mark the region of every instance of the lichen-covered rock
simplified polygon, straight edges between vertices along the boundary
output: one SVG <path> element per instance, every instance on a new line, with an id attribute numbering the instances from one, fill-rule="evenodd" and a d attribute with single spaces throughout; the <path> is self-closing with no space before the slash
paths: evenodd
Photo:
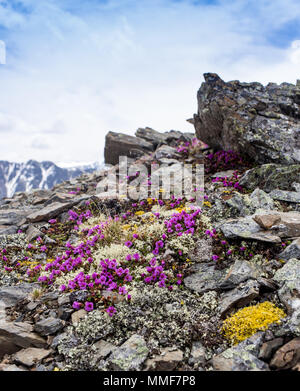
<path id="1" fill-rule="evenodd" d="M 203 293 L 208 291 L 220 289 L 220 285 L 225 273 L 223 270 L 216 270 L 214 265 L 201 264 L 197 264 L 194 268 L 195 273 L 188 276 L 184 279 L 184 283 L 187 288 L 198 293 Z"/>
<path id="2" fill-rule="evenodd" d="M 289 245 L 285 248 L 286 249 L 279 254 L 278 253 L 278 258 L 285 260 L 288 260 L 294 258 L 300 259 L 300 238 L 297 238 Z"/>
<path id="3" fill-rule="evenodd" d="M 278 200 L 293 203 L 300 203 L 300 192 L 292 191 L 287 191 L 275 189 L 276 190 L 273 190 L 269 193 L 270 197 L 276 200 Z"/>
<path id="4" fill-rule="evenodd" d="M 296 85 L 285 83 L 278 85 L 270 83 L 265 87 L 259 83 L 242 83 L 238 81 L 232 81 L 225 83 L 217 74 L 205 73 L 204 77 L 205 81 L 197 93 L 198 105 L 198 113 L 194 117 L 194 124 L 197 137 L 215 149 L 234 150 L 250 157 L 260 163 L 273 162 L 287 164 L 300 162 L 299 137 L 299 89 Z"/>
<path id="5" fill-rule="evenodd" d="M 284 165 L 273 164 L 265 164 L 251 169 L 247 171 L 239 180 L 239 184 L 245 188 L 249 189 L 253 189 L 258 187 L 268 193 L 275 189 L 286 190 L 290 190 L 294 181 L 299 182 L 300 178 L 300 164 Z"/>
<path id="6" fill-rule="evenodd" d="M 263 341 L 263 333 L 258 333 L 235 346 L 226 350 L 212 359 L 212 363 L 215 370 L 220 371 L 265 371 L 269 370 L 268 365 L 262 361 L 257 358 L 259 353 L 260 347 Z"/>
<path id="7" fill-rule="evenodd" d="M 257 279 L 262 275 L 262 271 L 260 267 L 254 263 L 244 260 L 236 260 L 232 266 L 229 269 L 224 279 L 221 284 L 221 288 L 226 289 L 230 289 L 249 279 Z"/>
<path id="8" fill-rule="evenodd" d="M 135 334 L 128 340 L 112 353 L 109 359 L 111 369 L 124 371 L 125 370 L 140 370 L 142 365 L 148 356 L 149 350 L 143 337 L 139 335 Z"/>
<path id="9" fill-rule="evenodd" d="M 244 195 L 238 192 L 234 192 L 232 197 L 225 202 L 226 206 L 227 206 L 231 209 L 229 217 L 240 216 L 244 217 L 255 213 L 257 209 L 272 210 L 274 207 L 274 203 L 271 197 L 261 189 L 257 188 L 249 195 Z"/>
<path id="10" fill-rule="evenodd" d="M 273 278 L 280 286 L 278 293 L 278 295 L 281 301 L 287 308 L 290 313 L 299 308 L 300 304 L 300 299 L 299 301 L 300 293 L 300 260 L 293 258 L 288 261 L 281 269 L 277 270 Z"/>
<path id="11" fill-rule="evenodd" d="M 251 239 L 268 242 L 275 243 L 280 243 L 281 241 L 280 237 L 276 235 L 269 231 L 263 231 L 261 227 L 255 222 L 251 216 L 248 216 L 244 218 L 234 219 L 230 219 L 223 221 L 215 226 L 220 229 L 223 233 L 225 237 L 231 239 L 236 238 Z"/>

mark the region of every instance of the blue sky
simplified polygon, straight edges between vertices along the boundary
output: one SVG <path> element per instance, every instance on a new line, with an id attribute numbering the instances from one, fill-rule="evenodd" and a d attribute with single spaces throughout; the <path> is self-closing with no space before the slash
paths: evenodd
<path id="1" fill-rule="evenodd" d="M 280 83 L 285 81 L 295 83 L 300 77 L 300 13 L 299 0 L 202 0 L 0 0 L 0 39 L 7 45 L 6 64 L 0 66 L 0 83 L 1 87 L 0 106 L 0 160 L 23 161 L 28 159 L 51 160 L 56 162 L 91 161 L 102 160 L 105 134 L 110 130 L 133 134 L 138 127 L 148 126 L 161 131 L 173 129 L 193 132 L 193 127 L 187 121 L 197 110 L 196 94 L 203 80 L 203 72 L 216 72 L 225 80 L 258 81 L 265 84 L 270 81 Z"/>

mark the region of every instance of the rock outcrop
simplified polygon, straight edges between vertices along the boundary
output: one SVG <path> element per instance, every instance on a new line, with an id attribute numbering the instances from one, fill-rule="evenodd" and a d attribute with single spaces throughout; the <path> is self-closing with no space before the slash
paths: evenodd
<path id="1" fill-rule="evenodd" d="M 300 162 L 300 81 L 295 85 L 287 83 L 280 84 L 270 83 L 265 87 L 261 84 L 256 82 L 250 83 L 244 83 L 237 81 L 224 82 L 217 74 L 211 73 L 204 74 L 205 81 L 201 86 L 197 94 L 198 104 L 198 113 L 194 115 L 194 124 L 197 137 L 215 149 L 233 150 L 249 157 L 261 164 L 268 163 L 292 164 Z"/>

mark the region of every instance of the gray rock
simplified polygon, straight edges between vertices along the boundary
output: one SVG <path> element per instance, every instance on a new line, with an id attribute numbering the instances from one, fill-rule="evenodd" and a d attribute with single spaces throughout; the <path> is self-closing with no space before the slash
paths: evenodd
<path id="1" fill-rule="evenodd" d="M 193 342 L 191 351 L 190 356 L 188 361 L 189 365 L 194 365 L 196 364 L 200 366 L 205 364 L 206 360 L 206 350 L 205 348 L 200 341 L 197 341 Z"/>
<path id="2" fill-rule="evenodd" d="M 105 358 L 112 352 L 116 349 L 116 346 L 106 341 L 102 340 L 100 340 L 92 345 L 96 352 L 95 354 L 97 358 L 97 360 Z"/>
<path id="3" fill-rule="evenodd" d="M 157 160 L 158 160 L 165 158 L 177 158 L 180 156 L 179 153 L 177 153 L 176 149 L 167 145 L 163 145 L 156 150 L 154 155 Z"/>
<path id="4" fill-rule="evenodd" d="M 11 226 L 0 225 L 0 235 L 12 235 L 17 233 L 18 229 L 18 227 L 13 225 Z"/>
<path id="5" fill-rule="evenodd" d="M 0 322 L 0 337 L 4 337 L 7 343 L 8 340 L 11 344 L 22 348 L 26 348 L 32 346 L 42 348 L 46 346 L 46 341 L 37 334 L 33 332 L 33 326 L 27 323 L 23 322 L 14 322 L 16 323 L 11 322 L 1 319 Z"/>
<path id="6" fill-rule="evenodd" d="M 249 304 L 253 300 L 259 296 L 259 291 L 260 285 L 257 281 L 252 280 L 245 282 L 240 285 L 236 288 L 225 293 L 221 295 L 219 303 L 219 309 L 221 317 L 225 317 L 232 309 L 243 307 Z"/>
<path id="7" fill-rule="evenodd" d="M 59 319 L 50 317 L 50 318 L 45 319 L 41 320 L 35 324 L 34 329 L 37 333 L 43 336 L 46 336 L 54 334 L 58 331 L 62 329 L 64 327 L 64 323 Z"/>
<path id="8" fill-rule="evenodd" d="M 153 144 L 141 138 L 127 135 L 120 133 L 110 132 L 106 134 L 104 154 L 106 164 L 110 164 L 114 165 L 119 163 L 119 156 L 126 156 L 132 158 L 136 158 L 140 157 L 146 153 L 154 150 Z"/>
<path id="9" fill-rule="evenodd" d="M 240 284 L 240 283 L 249 279 L 255 279 L 259 278 L 262 272 L 261 268 L 257 265 L 248 261 L 244 260 L 236 260 L 232 266 L 230 267 L 228 272 L 224 279 L 224 280 L 221 284 L 221 288 L 226 289 L 230 289 Z"/>
<path id="10" fill-rule="evenodd" d="M 64 203 L 60 203 L 56 202 L 39 210 L 27 216 L 28 221 L 31 222 L 48 221 L 48 220 L 56 217 L 60 214 L 69 209 L 75 204 L 74 202 Z"/>
<path id="11" fill-rule="evenodd" d="M 143 337 L 134 333 L 128 340 L 112 353 L 109 360 L 111 368 L 114 370 L 126 371 L 133 370 L 137 371 L 141 369 L 142 365 L 148 356 L 149 350 Z"/>
<path id="12" fill-rule="evenodd" d="M 26 235 L 27 239 L 29 242 L 35 239 L 40 236 L 41 237 L 43 237 L 44 234 L 38 229 L 32 225 L 30 224 L 26 232 Z"/>
<path id="13" fill-rule="evenodd" d="M 71 292 L 70 296 L 69 296 L 71 304 L 72 303 L 76 301 L 81 302 L 85 302 L 89 295 L 89 292 L 85 290 L 77 290 L 79 291 L 75 291 Z"/>
<path id="14" fill-rule="evenodd" d="M 280 190 L 276 189 L 277 190 L 272 190 L 269 194 L 273 199 L 287 202 L 296 203 L 300 203 L 300 192 L 296 192 Z"/>
<path id="15" fill-rule="evenodd" d="M 278 295 L 281 301 L 287 308 L 289 313 L 291 313 L 295 310 L 300 308 L 300 260 L 298 259 L 292 258 L 280 269 L 276 271 L 275 275 L 273 277 L 274 281 L 278 283 L 280 286 L 278 293 Z"/>
<path id="16" fill-rule="evenodd" d="M 247 171 L 239 180 L 239 184 L 245 188 L 249 189 L 253 189 L 258 187 L 263 190 L 269 193 L 271 191 L 275 189 L 290 190 L 291 186 L 294 181 L 299 181 L 300 175 L 300 164 L 296 164 L 285 166 L 286 165 L 270 164 L 266 164 L 254 168 Z"/>
<path id="17" fill-rule="evenodd" d="M 36 289 L 38 285 L 36 284 L 23 283 L 18 285 L 12 286 L 2 286 L 0 289 L 0 299 L 4 302 L 6 307 L 12 307 L 26 298 Z"/>
<path id="18" fill-rule="evenodd" d="M 217 356 L 213 357 L 212 362 L 214 369 L 218 371 L 268 371 L 269 369 L 268 365 L 262 361 L 257 358 L 263 339 L 263 333 L 256 333 L 256 334 L 235 346 L 226 350 Z"/>
<path id="19" fill-rule="evenodd" d="M 184 285 L 189 289 L 198 293 L 203 293 L 212 290 L 216 290 L 220 289 L 220 284 L 224 277 L 225 273 L 223 270 L 216 270 L 214 265 L 203 264 L 198 264 L 193 270 L 196 272 L 184 278 Z"/>
<path id="20" fill-rule="evenodd" d="M 261 228 L 249 215 L 248 217 L 236 219 L 231 219 L 223 221 L 216 225 L 217 228 L 221 229 L 225 237 L 231 239 L 235 238 L 252 239 L 267 242 L 276 243 L 280 243 L 281 241 L 280 237 L 276 235 L 271 232 L 266 231 L 262 232 Z"/>
<path id="21" fill-rule="evenodd" d="M 262 189 L 257 188 L 249 195 L 244 195 L 238 192 L 234 192 L 232 197 L 224 202 L 231 210 L 230 216 L 247 216 L 253 214 L 258 209 L 270 210 L 274 208 L 274 203 L 272 198 L 266 193 Z"/>
<path id="22" fill-rule="evenodd" d="M 260 163 L 273 162 L 287 164 L 300 162 L 300 154 L 298 141 L 299 129 L 299 90 L 296 85 L 285 83 L 278 85 L 271 83 L 265 87 L 259 83 L 242 83 L 238 81 L 231 81 L 226 83 L 215 73 L 204 73 L 205 82 L 201 86 L 197 94 L 198 104 L 198 113 L 194 115 L 194 124 L 197 137 L 215 149 L 233 150 L 249 157 Z"/>
<path id="23" fill-rule="evenodd" d="M 279 254 L 278 253 L 278 258 L 281 259 L 288 260 L 294 258 L 300 259 L 300 238 L 299 238 L 297 239 L 296 239 L 289 245 L 285 248 L 286 249 Z"/>

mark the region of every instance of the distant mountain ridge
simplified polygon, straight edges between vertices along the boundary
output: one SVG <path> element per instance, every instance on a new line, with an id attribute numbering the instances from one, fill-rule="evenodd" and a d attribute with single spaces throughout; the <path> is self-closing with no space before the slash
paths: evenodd
<path id="1" fill-rule="evenodd" d="M 25 163 L 16 163 L 5 161 L 0 161 L 0 199 L 4 197 L 12 197 L 17 192 L 26 192 L 35 189 L 50 189 L 55 185 L 67 180 L 69 180 L 77 177 L 84 173 L 91 173 L 99 169 L 100 164 L 96 163 L 64 168 L 58 166 L 54 163 L 50 161 L 45 161 L 39 162 L 34 160 L 30 160 Z"/>

